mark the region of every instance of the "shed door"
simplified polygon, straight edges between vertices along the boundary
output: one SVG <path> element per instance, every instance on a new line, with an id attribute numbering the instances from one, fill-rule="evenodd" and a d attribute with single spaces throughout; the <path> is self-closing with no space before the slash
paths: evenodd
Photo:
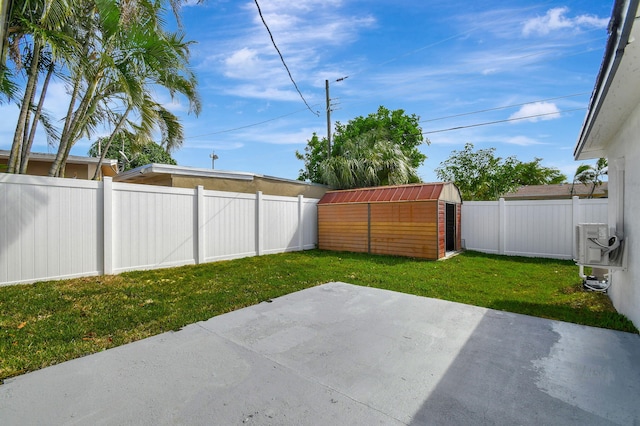
<path id="1" fill-rule="evenodd" d="M 456 227 L 456 205 L 447 203 L 446 206 L 446 213 L 445 217 L 446 225 L 445 237 L 446 243 L 446 251 L 455 251 L 456 249 L 455 245 Z"/>

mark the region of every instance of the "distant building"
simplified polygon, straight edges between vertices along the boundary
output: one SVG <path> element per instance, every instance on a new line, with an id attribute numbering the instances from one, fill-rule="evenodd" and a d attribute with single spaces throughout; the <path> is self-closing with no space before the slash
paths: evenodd
<path id="1" fill-rule="evenodd" d="M 92 179 L 95 173 L 99 159 L 94 157 L 69 156 L 66 162 L 65 173 L 65 178 L 74 178 L 88 180 Z M 40 153 L 30 153 L 27 169 L 27 175 L 42 176 L 48 176 L 49 170 L 56 157 L 56 154 Z M 114 176 L 118 173 L 117 160 L 111 159 L 104 159 L 101 168 L 103 176 Z M 0 172 L 5 172 L 7 167 L 10 154 L 9 150 L 0 150 Z"/>
<path id="2" fill-rule="evenodd" d="M 302 195 L 306 198 L 313 198 L 320 199 L 329 190 L 327 186 L 295 180 L 281 178 L 244 172 L 225 171 L 163 164 L 150 164 L 123 172 L 114 177 L 114 182 L 121 182 L 172 187 L 193 188 L 202 185 L 203 189 L 247 193 L 255 193 L 261 190 L 265 195 L 294 196 Z"/>
<path id="3" fill-rule="evenodd" d="M 592 185 L 586 185 L 578 182 L 574 185 L 567 183 L 562 184 L 542 185 L 530 185 L 522 186 L 515 191 L 507 193 L 502 196 L 505 200 L 527 200 L 569 199 L 573 196 L 577 196 L 580 198 L 587 198 L 591 195 Z M 608 182 L 604 182 L 597 186 L 592 194 L 592 198 L 608 198 Z"/>

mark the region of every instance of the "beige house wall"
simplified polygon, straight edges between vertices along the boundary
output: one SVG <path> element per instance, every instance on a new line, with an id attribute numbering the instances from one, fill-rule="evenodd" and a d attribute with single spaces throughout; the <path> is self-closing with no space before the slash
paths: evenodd
<path id="1" fill-rule="evenodd" d="M 65 169 L 65 178 L 74 178 L 88 180 L 93 178 L 96 168 L 96 164 L 76 164 L 67 162 Z M 26 175 L 41 176 L 48 176 L 49 170 L 51 166 L 51 161 L 46 161 L 33 159 L 29 159 Z M 0 171 L 6 171 L 6 167 L 9 159 L 4 158 L 0 158 Z M 115 175 L 115 170 L 113 173 L 107 174 L 109 176 Z M 107 168 L 103 167 L 103 171 Z"/>

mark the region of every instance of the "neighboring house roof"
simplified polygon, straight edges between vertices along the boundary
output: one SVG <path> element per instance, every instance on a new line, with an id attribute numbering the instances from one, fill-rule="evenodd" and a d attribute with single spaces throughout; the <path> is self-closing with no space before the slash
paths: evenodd
<path id="1" fill-rule="evenodd" d="M 640 84 L 638 84 L 638 70 L 640 66 L 640 25 L 634 25 L 637 16 L 639 0 L 616 0 L 609 26 L 609 37 L 603 60 L 591 98 L 587 114 L 578 140 L 574 152 L 574 156 L 576 160 L 597 158 L 605 156 L 605 147 L 636 107 L 640 98 Z"/>
<path id="2" fill-rule="evenodd" d="M 501 197 L 507 200 L 521 200 L 544 199 L 568 199 L 573 196 L 577 196 L 581 198 L 587 198 L 591 193 L 592 185 L 587 185 L 580 183 L 573 184 L 573 194 L 572 191 L 572 184 L 562 183 L 564 184 L 544 185 L 530 185 L 522 186 L 515 191 L 506 193 Z M 608 182 L 604 182 L 595 188 L 593 195 L 594 198 L 603 198 L 608 196 Z"/>
<path id="3" fill-rule="evenodd" d="M 93 157 L 76 156 L 70 155 L 67 159 L 66 164 L 73 164 L 91 166 L 95 166 L 99 163 L 99 158 Z M 51 164 L 56 159 L 56 154 L 32 152 L 29 156 L 29 163 L 34 162 L 48 163 Z M 101 168 L 104 176 L 115 176 L 117 173 L 117 168 L 118 162 L 114 159 L 110 159 L 104 158 Z M 8 160 L 11 152 L 7 150 L 0 150 L 0 163 L 6 163 Z"/>
<path id="4" fill-rule="evenodd" d="M 154 163 L 141 166 L 118 174 L 113 180 L 119 182 L 138 183 L 142 183 L 150 177 L 167 174 L 194 177 L 209 177 L 239 180 L 245 180 L 252 181 L 255 175 L 251 173 L 222 171 L 211 169 L 195 168 L 175 165 L 159 164 Z"/>
<path id="5" fill-rule="evenodd" d="M 205 189 L 238 192 L 251 193 L 261 190 L 264 194 L 288 196 L 304 195 L 304 197 L 320 199 L 328 189 L 327 186 L 313 183 L 245 172 L 229 171 L 161 164 L 149 164 L 123 172 L 114 177 L 114 182 L 120 182 L 192 188 L 201 184 Z"/>
<path id="6" fill-rule="evenodd" d="M 461 202 L 460 192 L 456 186 L 452 183 L 446 182 L 447 183 L 430 183 L 380 187 L 362 188 L 350 190 L 330 191 L 326 193 L 319 203 L 320 204 L 367 203 L 396 202 L 409 201 L 414 201 L 437 200 L 442 198 L 453 201 Z"/>

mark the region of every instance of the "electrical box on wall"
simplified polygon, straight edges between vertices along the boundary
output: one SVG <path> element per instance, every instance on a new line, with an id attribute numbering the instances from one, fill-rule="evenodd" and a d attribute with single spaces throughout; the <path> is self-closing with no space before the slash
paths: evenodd
<path id="1" fill-rule="evenodd" d="M 622 267 L 623 242 L 622 237 L 610 232 L 607 224 L 597 223 L 583 223 L 576 226 L 576 261 L 579 265 L 611 268 L 612 267 Z"/>

